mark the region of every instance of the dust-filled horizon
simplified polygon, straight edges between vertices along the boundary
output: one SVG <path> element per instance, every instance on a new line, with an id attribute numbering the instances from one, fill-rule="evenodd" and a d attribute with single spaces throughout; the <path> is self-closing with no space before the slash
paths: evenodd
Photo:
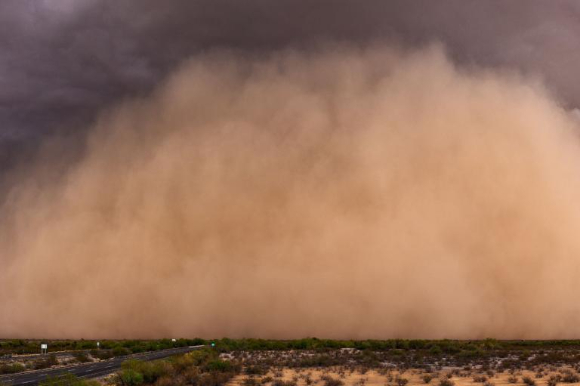
<path id="1" fill-rule="evenodd" d="M 0 337 L 90 338 L 229 337 L 295 338 L 307 336 L 350 339 L 385 338 L 530 339 L 572 338 L 580 336 L 580 306 L 577 301 L 580 266 L 580 147 L 578 115 L 547 90 L 542 81 L 509 68 L 488 68 L 456 63 L 439 43 L 413 48 L 385 44 L 363 45 L 332 43 L 313 50 L 288 49 L 259 54 L 222 49 L 192 56 L 171 73 L 149 96 L 122 100 L 103 112 L 88 130 L 85 150 L 73 156 L 73 147 L 47 144 L 35 164 L 12 172 L 0 213 L 1 288 Z M 68 157 L 75 160 L 64 170 L 60 164 Z"/>

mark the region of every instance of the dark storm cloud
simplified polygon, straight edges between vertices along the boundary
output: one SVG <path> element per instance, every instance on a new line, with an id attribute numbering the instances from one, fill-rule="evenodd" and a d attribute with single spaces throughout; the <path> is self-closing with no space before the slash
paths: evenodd
<path id="1" fill-rule="evenodd" d="M 327 337 L 568 338 L 580 335 L 577 276 L 580 271 L 580 207 L 580 155 L 578 109 L 580 93 L 575 77 L 579 63 L 578 3 L 569 1 L 534 1 L 216 0 L 184 1 L 134 0 L 0 0 L 0 334 L 6 337 L 157 337 L 166 336 Z"/>
<path id="2" fill-rule="evenodd" d="M 5 165 L 26 147 L 34 148 L 39 140 L 54 132 L 81 133 L 98 111 L 117 102 L 121 98 L 146 93 L 184 59 L 202 50 L 224 47 L 246 50 L 268 50 L 291 46 L 309 46 L 323 40 L 336 40 L 363 43 L 385 40 L 414 45 L 436 40 L 443 42 L 455 60 L 479 65 L 509 67 L 540 75 L 567 106 L 580 105 L 580 85 L 574 81 L 580 62 L 580 4 L 575 1 L 470 1 L 296 0 L 173 0 L 160 2 L 152 0 L 5 0 L 0 3 L 0 162 Z"/>

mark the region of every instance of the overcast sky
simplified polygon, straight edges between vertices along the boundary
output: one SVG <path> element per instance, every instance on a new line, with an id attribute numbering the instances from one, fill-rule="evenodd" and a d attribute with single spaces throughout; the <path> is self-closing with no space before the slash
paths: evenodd
<path id="1" fill-rule="evenodd" d="M 416 0 L 389 1 L 379 0 L 164 0 L 1 0 L 0 5 L 0 167 L 8 165 L 27 148 L 32 150 L 48 135 L 57 131 L 81 134 L 98 111 L 124 97 L 147 93 L 174 67 L 186 58 L 204 50 L 223 48 L 258 51 L 294 47 L 307 47 L 316 42 L 331 40 L 347 41 L 359 44 L 381 41 L 414 45 L 440 40 L 458 62 L 485 66 L 514 68 L 541 76 L 566 107 L 580 106 L 580 84 L 576 76 L 580 67 L 580 2 L 573 0 L 472 1 L 468 0 L 446 1 Z"/>

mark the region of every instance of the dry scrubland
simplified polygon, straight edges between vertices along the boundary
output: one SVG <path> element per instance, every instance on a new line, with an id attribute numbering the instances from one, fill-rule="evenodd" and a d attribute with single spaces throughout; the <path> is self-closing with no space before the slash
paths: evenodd
<path id="1" fill-rule="evenodd" d="M 525 350 L 518 354 L 511 352 L 501 356 L 477 357 L 480 353 L 474 352 L 471 358 L 463 354 L 448 355 L 440 354 L 433 349 L 434 355 L 422 356 L 413 350 L 406 353 L 401 351 L 381 352 L 367 350 L 341 349 L 322 353 L 310 351 L 266 352 L 237 352 L 220 355 L 223 358 L 243 364 L 244 371 L 229 382 L 230 386 L 254 386 L 261 385 L 286 386 L 377 386 L 433 385 L 448 386 L 497 386 L 501 385 L 552 386 L 564 383 L 575 384 L 580 382 L 580 366 L 578 352 L 574 349 L 569 350 L 553 348 L 549 350 Z"/>
<path id="2" fill-rule="evenodd" d="M 539 351 L 482 360 L 450 355 L 429 357 L 430 365 L 425 358 L 420 359 L 413 353 L 363 351 L 355 349 L 333 349 L 323 352 L 304 350 L 278 351 L 237 351 L 218 354 L 211 352 L 190 354 L 168 361 L 148 364 L 140 363 L 127 363 L 122 371 L 107 379 L 105 383 L 126 386 L 149 384 L 160 386 L 173 385 L 215 386 L 223 385 L 234 386 L 406 386 L 422 385 L 447 386 L 499 386 L 503 385 L 526 386 L 555 386 L 559 384 L 576 384 L 580 382 L 578 356 L 575 350 L 552 352 Z M 392 359 L 393 354 L 400 357 L 396 361 Z"/>
<path id="3" fill-rule="evenodd" d="M 126 361 L 120 371 L 105 378 L 94 381 L 81 381 L 72 377 L 47 381 L 45 385 L 60 385 L 79 386 L 91 384 L 103 384 L 125 386 L 151 385 L 162 386 L 176 385 L 211 386 L 412 386 L 420 385 L 447 386 L 549 386 L 580 383 L 580 342 L 576 341 L 446 341 L 334 341 L 311 339 L 292 341 L 240 340 L 217 340 L 214 348 L 209 348 L 154 362 Z"/>

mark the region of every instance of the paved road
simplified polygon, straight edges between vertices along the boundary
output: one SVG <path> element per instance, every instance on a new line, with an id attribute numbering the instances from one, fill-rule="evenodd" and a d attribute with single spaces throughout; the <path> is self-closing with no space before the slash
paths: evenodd
<path id="1" fill-rule="evenodd" d="M 41 370 L 9 375 L 10 376 L 0 376 L 0 384 L 16 386 L 31 386 L 35 385 L 49 377 L 67 373 L 70 373 L 82 378 L 94 378 L 106 375 L 117 371 L 121 366 L 122 362 L 128 359 L 137 359 L 147 361 L 168 357 L 173 355 L 186 353 L 204 347 L 204 345 L 194 346 L 176 348 L 151 352 L 142 353 L 118 357 L 103 361 L 76 365 L 64 368 L 60 368 Z"/>

